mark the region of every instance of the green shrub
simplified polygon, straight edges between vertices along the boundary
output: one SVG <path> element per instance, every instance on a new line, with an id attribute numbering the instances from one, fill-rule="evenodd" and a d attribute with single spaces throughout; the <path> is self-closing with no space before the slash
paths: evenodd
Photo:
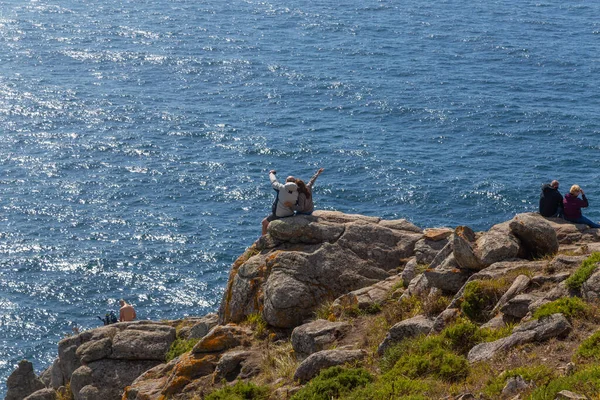
<path id="1" fill-rule="evenodd" d="M 470 321 L 466 320 L 467 321 L 461 321 L 446 328 L 441 334 L 447 343 L 450 349 L 465 356 L 471 348 L 477 344 L 483 341 L 483 336 L 479 327 Z"/>
<path id="2" fill-rule="evenodd" d="M 171 345 L 170 348 L 165 357 L 167 362 L 183 354 L 192 350 L 195 345 L 200 339 L 187 339 L 189 340 L 177 338 Z"/>
<path id="3" fill-rule="evenodd" d="M 423 336 L 406 340 L 388 349 L 382 358 L 380 365 L 382 371 L 387 371 L 405 376 L 412 379 L 423 377 L 435 377 L 447 382 L 454 382 L 462 380 L 468 375 L 469 367 L 467 360 L 463 357 L 452 352 L 450 342 L 440 335 L 427 337 Z"/>
<path id="4" fill-rule="evenodd" d="M 554 400 L 559 392 L 563 390 L 569 390 L 581 395 L 585 395 L 589 397 L 596 396 L 600 391 L 600 366 L 593 366 L 593 367 L 577 372 L 571 376 L 557 377 L 551 380 L 547 384 L 537 385 L 537 389 L 532 392 L 529 398 L 532 400 Z"/>
<path id="5" fill-rule="evenodd" d="M 562 313 L 567 319 L 571 320 L 574 318 L 582 318 L 589 314 L 589 307 L 583 300 L 577 297 L 572 297 L 568 298 L 562 298 L 543 305 L 534 312 L 533 317 L 537 319 L 557 313 Z"/>
<path id="6" fill-rule="evenodd" d="M 597 267 L 596 263 L 600 262 L 600 252 L 594 252 L 584 260 L 579 268 L 566 280 L 566 284 L 569 289 L 574 290 L 579 290 L 583 284 L 593 273 Z"/>
<path id="7" fill-rule="evenodd" d="M 600 331 L 597 331 L 581 343 L 576 352 L 576 356 L 585 359 L 592 359 L 595 361 L 600 361 Z"/>
<path id="8" fill-rule="evenodd" d="M 499 280 L 480 280 L 468 282 L 465 287 L 461 308 L 464 314 L 473 321 L 480 322 L 484 322 L 489 319 L 490 313 L 504 292 L 509 287 L 504 278 Z"/>
<path id="9" fill-rule="evenodd" d="M 444 389 L 439 389 L 441 383 L 436 381 L 420 380 L 416 380 L 401 376 L 390 374 L 386 374 L 376 381 L 362 388 L 356 390 L 344 398 L 346 400 L 379 400 L 383 399 L 414 400 L 428 400 L 433 397 L 428 394 L 437 388 L 437 393 L 443 393 Z"/>
<path id="10" fill-rule="evenodd" d="M 339 366 L 335 366 L 321 371 L 318 376 L 314 378 L 303 388 L 292 396 L 290 400 L 326 400 L 343 397 L 355 389 L 365 386 L 373 381 L 372 375 L 363 368 L 351 369 L 343 368 Z"/>
<path id="11" fill-rule="evenodd" d="M 481 336 L 482 342 L 491 342 L 511 335 L 514 328 L 516 324 L 508 324 L 503 327 L 495 329 L 491 328 L 481 328 L 479 331 Z"/>
<path id="12" fill-rule="evenodd" d="M 401 357 L 392 370 L 393 372 L 413 379 L 431 376 L 447 382 L 456 382 L 464 380 L 467 376 L 469 372 L 469 364 L 465 357 L 457 355 L 443 348 L 437 348 L 425 353 L 415 354 Z"/>
<path id="13" fill-rule="evenodd" d="M 247 316 L 247 321 L 251 326 L 254 332 L 254 335 L 258 338 L 264 338 L 267 333 L 267 324 L 262 314 L 263 313 L 255 313 Z"/>
<path id="14" fill-rule="evenodd" d="M 212 393 L 205 397 L 205 400 L 267 400 L 269 397 L 269 388 L 266 386 L 258 386 L 254 384 L 241 381 L 237 381 L 234 386 L 226 386 Z"/>
<path id="15" fill-rule="evenodd" d="M 491 379 L 484 389 L 485 394 L 492 398 L 499 398 L 503 389 L 510 378 L 520 376 L 527 382 L 533 381 L 537 387 L 547 385 L 550 381 L 556 377 L 555 373 L 549 366 L 543 365 L 533 365 L 535 366 L 521 367 L 506 371 L 498 376 Z"/>

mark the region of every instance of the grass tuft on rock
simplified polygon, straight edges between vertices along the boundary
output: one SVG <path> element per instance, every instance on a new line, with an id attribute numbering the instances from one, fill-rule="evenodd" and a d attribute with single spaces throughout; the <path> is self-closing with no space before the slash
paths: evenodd
<path id="1" fill-rule="evenodd" d="M 502 295 L 509 287 L 509 283 L 504 279 L 499 279 L 495 280 L 480 280 L 472 281 L 466 284 L 462 299 L 461 308 L 462 312 L 470 319 L 476 322 L 486 322 L 491 317 L 490 313 Z"/>
<path id="2" fill-rule="evenodd" d="M 484 393 L 490 398 L 500 398 L 503 389 L 510 378 L 521 376 L 525 382 L 533 382 L 537 388 L 546 385 L 556 378 L 555 372 L 551 367 L 544 365 L 535 365 L 533 366 L 521 367 L 509 370 L 502 373 L 498 376 L 491 379 L 484 389 Z"/>
<path id="3" fill-rule="evenodd" d="M 205 400 L 267 400 L 270 395 L 270 389 L 266 386 L 260 386 L 242 381 L 238 381 L 232 386 L 227 386 L 211 393 L 205 397 Z"/>
<path id="4" fill-rule="evenodd" d="M 177 338 L 171 345 L 169 350 L 165 356 L 166 362 L 168 362 L 178 357 L 183 354 L 192 350 L 195 345 L 200 339 L 185 339 Z"/>
<path id="5" fill-rule="evenodd" d="M 412 379 L 390 373 L 381 377 L 374 382 L 362 388 L 357 389 L 348 396 L 344 397 L 345 400 L 375 400 L 388 399 L 411 400 L 429 400 L 433 398 L 440 398 L 440 395 L 447 392 L 447 385 L 435 380 L 425 379 Z"/>
<path id="6" fill-rule="evenodd" d="M 581 299 L 577 297 L 571 297 L 567 298 L 562 298 L 545 304 L 538 308 L 533 314 L 533 318 L 538 319 L 552 315 L 556 313 L 562 313 L 567 319 L 571 320 L 579 318 L 586 318 L 592 314 L 590 307 Z"/>
<path id="7" fill-rule="evenodd" d="M 583 284 L 593 274 L 597 267 L 597 265 L 600 261 L 600 252 L 594 252 L 584 260 L 579 268 L 566 280 L 566 284 L 569 289 L 574 290 L 580 290 Z"/>
<path id="8" fill-rule="evenodd" d="M 382 371 L 392 374 L 401 375 L 413 379 L 430 377 L 440 379 L 445 382 L 457 382 L 465 379 L 469 372 L 469 364 L 464 356 L 455 352 L 455 347 L 462 351 L 463 347 L 456 344 L 460 337 L 468 336 L 469 329 L 458 329 L 451 331 L 446 330 L 439 335 L 427 337 L 423 336 L 407 339 L 396 345 L 389 348 L 381 359 L 380 364 Z"/>
<path id="9" fill-rule="evenodd" d="M 261 312 L 257 312 L 259 313 L 254 313 L 247 316 L 247 322 L 251 327 L 253 331 L 256 338 L 265 338 L 268 332 L 267 328 L 267 324 Z"/>
<path id="10" fill-rule="evenodd" d="M 568 390 L 578 394 L 588 396 L 588 398 L 595 398 L 600 392 L 600 366 L 590 366 L 592 367 L 577 372 L 571 376 L 556 377 L 544 385 L 536 385 L 537 387 L 531 394 L 529 399 L 534 400 L 554 400 L 559 392 L 564 390 Z"/>
<path id="11" fill-rule="evenodd" d="M 597 331 L 589 337 L 582 342 L 579 346 L 575 354 L 576 358 L 591 360 L 596 362 L 600 361 L 600 331 Z"/>
<path id="12" fill-rule="evenodd" d="M 321 371 L 318 376 L 314 378 L 304 387 L 292 396 L 290 400 L 328 400 L 334 398 L 343 398 L 355 389 L 365 386 L 373 381 L 372 375 L 366 370 L 362 368 L 348 369 L 339 366 L 335 366 Z"/>

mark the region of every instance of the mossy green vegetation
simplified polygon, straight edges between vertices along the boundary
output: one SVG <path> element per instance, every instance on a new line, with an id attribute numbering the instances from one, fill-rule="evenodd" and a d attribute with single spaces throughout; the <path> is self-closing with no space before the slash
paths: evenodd
<path id="1" fill-rule="evenodd" d="M 477 322 L 485 322 L 491 317 L 490 313 L 502 295 L 508 289 L 508 284 L 504 278 L 497 280 L 477 280 L 469 282 L 465 287 L 461 304 L 461 310 L 470 319 Z"/>
<path id="2" fill-rule="evenodd" d="M 267 400 L 270 394 L 270 390 L 268 386 L 259 386 L 252 383 L 247 383 L 242 381 L 238 381 L 232 386 L 226 386 L 218 390 L 211 393 L 205 397 L 205 400 Z"/>
<path id="3" fill-rule="evenodd" d="M 192 350 L 195 345 L 200 339 L 184 339 L 178 338 L 171 344 L 170 348 L 165 357 L 167 362 L 172 360 L 177 357 L 183 354 Z"/>
<path id="4" fill-rule="evenodd" d="M 575 354 L 575 357 L 581 359 L 588 360 L 596 362 L 600 361 L 600 331 L 597 331 L 589 337 L 582 342 L 579 346 Z"/>
<path id="5" fill-rule="evenodd" d="M 568 390 L 576 393 L 580 395 L 585 395 L 591 398 L 595 398 L 600 392 L 600 366 L 592 366 L 582 370 L 570 376 L 556 377 L 544 385 L 539 385 L 531 394 L 529 398 L 532 400 L 554 400 L 559 392 L 563 390 Z"/>
<path id="6" fill-rule="evenodd" d="M 435 380 L 429 379 L 410 379 L 406 377 L 389 373 L 382 376 L 372 383 L 362 388 L 357 389 L 344 398 L 347 400 L 379 400 L 383 399 L 414 400 L 428 400 L 432 398 L 438 398 L 440 394 L 446 393 L 447 385 Z"/>
<path id="7" fill-rule="evenodd" d="M 255 336 L 258 338 L 265 338 L 268 332 L 267 328 L 267 324 L 262 314 L 263 313 L 254 313 L 247 316 L 247 323 L 251 326 Z"/>
<path id="8" fill-rule="evenodd" d="M 594 252 L 584 260 L 579 268 L 566 280 L 566 284 L 569 289 L 574 290 L 580 290 L 583 284 L 593 273 L 597 267 L 597 263 L 600 262 L 600 252 Z"/>
<path id="9" fill-rule="evenodd" d="M 499 398 L 503 389 L 510 378 L 520 376 L 527 382 L 533 382 L 536 387 L 542 387 L 546 385 L 556 378 L 554 370 L 545 365 L 532 365 L 534 366 L 521 367 L 503 372 L 498 376 L 491 379 L 484 389 L 484 394 L 491 398 Z"/>
<path id="10" fill-rule="evenodd" d="M 566 318 L 570 320 L 578 318 L 585 318 L 592 314 L 590 306 L 581 299 L 577 297 L 571 297 L 569 298 L 562 298 L 545 304 L 540 307 L 534 312 L 533 317 L 539 319 L 557 313 L 562 313 Z"/>
<path id="11" fill-rule="evenodd" d="M 339 366 L 335 366 L 321 371 L 318 376 L 314 378 L 303 388 L 292 396 L 290 400 L 328 400 L 334 398 L 344 398 L 355 389 L 365 386 L 373 381 L 372 375 L 366 370 L 362 368 L 344 368 Z"/>

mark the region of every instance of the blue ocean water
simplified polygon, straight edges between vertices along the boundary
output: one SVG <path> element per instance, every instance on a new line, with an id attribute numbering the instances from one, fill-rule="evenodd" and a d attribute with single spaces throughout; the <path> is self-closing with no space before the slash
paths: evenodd
<path id="1" fill-rule="evenodd" d="M 584 187 L 592 205 L 585 215 L 599 221 L 600 112 L 600 3 L 588 0 L 567 3 L 551 0 L 458 1 L 330 0 L 234 0 L 227 2 L 212 0 L 103 0 L 3 0 L 0 5 L 0 379 L 3 383 L 20 359 L 31 359 L 39 373 L 56 357 L 56 343 L 76 325 L 86 329 L 101 325 L 95 316 L 115 307 L 121 296 L 135 305 L 142 319 L 172 319 L 216 310 L 233 260 L 260 235 L 260 220 L 268 213 L 273 197 L 266 174 L 271 168 L 308 179 L 320 166 L 326 169 L 314 188 L 317 208 L 392 218 L 407 218 L 421 227 L 467 225 L 481 231 L 520 212 L 535 210 L 541 183 L 557 178 L 564 193 L 574 182 Z"/>

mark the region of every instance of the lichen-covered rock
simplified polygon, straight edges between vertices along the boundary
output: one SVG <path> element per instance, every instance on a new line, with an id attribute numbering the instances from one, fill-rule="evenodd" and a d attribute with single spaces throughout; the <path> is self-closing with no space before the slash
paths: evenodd
<path id="1" fill-rule="evenodd" d="M 332 322 L 325 320 L 319 319 L 297 327 L 292 331 L 291 338 L 291 342 L 295 352 L 300 355 L 308 355 L 323 350 L 325 346 L 329 345 L 342 338 L 349 332 L 352 326 L 345 322 Z"/>
<path id="2" fill-rule="evenodd" d="M 303 383 L 308 381 L 314 377 L 322 370 L 333 366 L 340 365 L 365 359 L 367 352 L 363 350 L 324 350 L 311 355 L 302 362 L 297 369 L 294 375 L 294 380 L 297 380 Z"/>
<path id="3" fill-rule="evenodd" d="M 502 296 L 497 303 L 492 312 L 493 315 L 510 300 L 515 296 L 519 294 L 525 290 L 530 284 L 531 280 L 528 276 L 524 275 L 519 275 L 514 281 L 506 292 Z"/>
<path id="4" fill-rule="evenodd" d="M 526 249 L 530 257 L 537 258 L 556 253 L 559 247 L 557 236 L 555 231 L 545 218 L 536 213 L 525 213 L 516 215 L 509 223 L 510 230 L 521 242 Z"/>
<path id="5" fill-rule="evenodd" d="M 415 243 L 423 237 L 419 229 L 405 221 L 383 221 L 376 218 L 320 211 L 310 216 L 300 216 L 274 221 L 269 228 L 269 236 L 273 236 L 278 244 L 271 248 L 266 248 L 258 243 L 234 264 L 219 311 L 219 319 L 221 323 L 242 321 L 250 314 L 261 312 L 269 325 L 280 328 L 294 328 L 311 316 L 321 302 L 334 299 L 345 294 L 374 284 L 390 276 L 388 271 L 397 269 L 407 259 L 413 255 Z M 324 231 L 337 233 L 329 235 L 320 234 Z"/>
<path id="6" fill-rule="evenodd" d="M 112 353 L 109 358 L 117 359 L 138 360 L 151 360 L 164 361 L 166 354 L 176 337 L 176 333 L 175 328 L 160 325 L 148 326 L 132 326 L 128 329 L 123 330 L 117 333 L 112 340 Z"/>
<path id="7" fill-rule="evenodd" d="M 382 342 L 378 347 L 377 353 L 380 355 L 384 354 L 386 350 L 394 344 L 398 343 L 404 339 L 427 334 L 432 330 L 434 322 L 431 318 L 421 315 L 401 321 L 390 328 L 386 336 Z"/>
<path id="8" fill-rule="evenodd" d="M 411 257 L 408 261 L 405 265 L 405 266 L 400 275 L 401 278 L 403 283 L 403 286 L 408 287 L 412 279 L 416 276 L 417 265 L 416 257 Z"/>
<path id="9" fill-rule="evenodd" d="M 513 260 L 519 255 L 520 245 L 519 241 L 510 231 L 508 224 L 507 222 L 493 226 L 488 232 L 487 230 L 476 242 L 476 254 L 483 264 L 488 266 L 501 261 Z"/>
<path id="10" fill-rule="evenodd" d="M 20 400 L 37 391 L 45 388 L 43 382 L 35 375 L 32 363 L 26 360 L 23 360 L 19 362 L 16 370 L 8 377 L 6 384 L 8 389 L 5 400 Z"/>
<path id="11" fill-rule="evenodd" d="M 218 314 L 210 313 L 203 317 L 197 322 L 192 326 L 187 336 L 188 339 L 199 339 L 203 337 L 214 327 L 218 324 Z"/>
<path id="12" fill-rule="evenodd" d="M 482 343 L 475 346 L 468 352 L 467 359 L 472 363 L 490 359 L 500 352 L 505 351 L 516 346 L 536 341 L 541 342 L 554 337 L 561 337 L 567 334 L 571 331 L 572 327 L 566 318 L 561 314 L 555 314 L 538 320 L 532 320 L 516 327 L 510 336 L 492 342 Z"/>
<path id="13" fill-rule="evenodd" d="M 57 398 L 57 394 L 55 390 L 49 388 L 45 388 L 37 391 L 33 393 L 22 400 L 56 400 Z"/>
<path id="14" fill-rule="evenodd" d="M 430 264 L 438 253 L 446 246 L 448 242 L 448 238 L 441 240 L 433 240 L 426 238 L 422 238 L 415 243 L 415 247 L 414 252 L 416 259 L 416 264 L 426 265 Z"/>
<path id="15" fill-rule="evenodd" d="M 399 275 L 394 275 L 384 280 L 376 283 L 370 286 L 355 290 L 339 297 L 334 301 L 331 307 L 332 310 L 335 315 L 340 315 L 345 310 L 352 309 L 367 310 L 375 306 L 381 305 L 391 298 L 393 290 L 402 284 L 402 277 Z"/>
<path id="16" fill-rule="evenodd" d="M 86 400 L 117 400 L 121 398 L 124 388 L 129 385 L 139 376 L 147 370 L 157 365 L 159 362 L 154 360 L 134 361 L 110 360 L 105 359 L 92 362 L 84 366 L 79 367 L 72 375 L 71 380 L 71 387 L 75 400 L 85 399 Z"/>
<path id="17" fill-rule="evenodd" d="M 558 313 L 545 317 L 529 321 L 514 328 L 513 333 L 529 331 L 533 331 L 535 334 L 534 340 L 541 342 L 556 337 L 562 337 L 568 334 L 572 330 L 572 326 L 566 318 L 562 314 Z"/>
<path id="18" fill-rule="evenodd" d="M 219 352 L 239 346 L 247 345 L 250 342 L 252 335 L 249 330 L 236 325 L 219 325 L 215 327 L 195 345 L 192 351 L 194 353 L 214 353 Z"/>
<path id="19" fill-rule="evenodd" d="M 595 301 L 600 299 L 600 269 L 596 269 L 596 270 L 583 284 L 581 290 L 582 296 L 585 300 L 590 301 Z"/>
<path id="20" fill-rule="evenodd" d="M 91 341 L 84 343 L 77 348 L 76 354 L 79 358 L 81 362 L 86 364 L 90 362 L 104 358 L 108 358 L 112 352 L 112 339 L 107 337 L 99 340 Z"/>
<path id="21" fill-rule="evenodd" d="M 269 225 L 268 230 L 269 234 L 275 239 L 283 242 L 313 244 L 327 242 L 333 242 L 338 240 L 344 231 L 344 226 L 339 224 L 325 223 L 319 223 L 318 217 L 308 216 L 295 217 L 272 221 Z"/>
<path id="22" fill-rule="evenodd" d="M 453 255 L 450 255 L 441 265 L 436 268 L 426 270 L 424 273 L 427 279 L 429 286 L 437 288 L 444 292 L 457 293 L 473 273 L 473 271 L 469 270 L 460 269 L 455 260 Z"/>
<path id="23" fill-rule="evenodd" d="M 162 364 L 146 371 L 127 387 L 123 395 L 123 400 L 161 400 L 167 398 L 171 398 L 176 394 L 180 393 L 185 390 L 188 385 L 193 385 L 200 378 L 209 377 L 212 382 L 212 375 L 215 370 L 218 359 L 218 356 L 213 354 L 200 354 L 186 353 L 178 358 L 171 361 L 167 364 Z"/>
<path id="24" fill-rule="evenodd" d="M 507 396 L 513 396 L 529 388 L 530 384 L 525 381 L 522 376 L 515 376 L 517 377 L 512 377 L 508 379 L 505 386 L 502 391 L 502 395 Z"/>
<path id="25" fill-rule="evenodd" d="M 535 333 L 532 331 L 526 331 L 522 332 L 514 333 L 512 335 L 492 342 L 481 343 L 473 347 L 469 352 L 467 356 L 468 361 L 472 363 L 488 360 L 495 356 L 498 352 L 504 352 L 514 347 L 522 344 L 529 343 L 535 340 Z"/>
<path id="26" fill-rule="evenodd" d="M 224 354 L 218 362 L 214 372 L 213 383 L 219 383 L 223 380 L 230 382 L 236 379 L 246 379 L 260 373 L 260 353 L 257 351 L 233 351 Z"/>
<path id="27" fill-rule="evenodd" d="M 426 228 L 423 232 L 424 237 L 427 239 L 434 241 L 440 241 L 446 239 L 454 232 L 453 229 L 445 227 L 440 227 L 442 228 Z"/>
<path id="28" fill-rule="evenodd" d="M 432 328 L 429 333 L 438 333 L 440 332 L 459 318 L 461 314 L 460 310 L 456 308 L 448 308 L 441 312 L 434 320 Z"/>
<path id="29" fill-rule="evenodd" d="M 508 315 L 517 319 L 521 319 L 527 315 L 529 311 L 529 306 L 539 298 L 531 294 L 519 294 L 508 301 L 499 309 L 503 314 Z"/>
<path id="30" fill-rule="evenodd" d="M 558 393 L 557 394 L 554 400 L 588 400 L 588 397 L 584 395 L 581 395 L 577 393 L 567 390 L 563 390 Z"/>
<path id="31" fill-rule="evenodd" d="M 452 241 L 454 259 L 460 268 L 470 270 L 474 270 L 476 271 L 480 270 L 486 266 L 479 258 L 475 253 L 471 244 L 465 239 L 461 236 L 457 234 L 453 234 L 451 237 L 451 243 Z"/>

